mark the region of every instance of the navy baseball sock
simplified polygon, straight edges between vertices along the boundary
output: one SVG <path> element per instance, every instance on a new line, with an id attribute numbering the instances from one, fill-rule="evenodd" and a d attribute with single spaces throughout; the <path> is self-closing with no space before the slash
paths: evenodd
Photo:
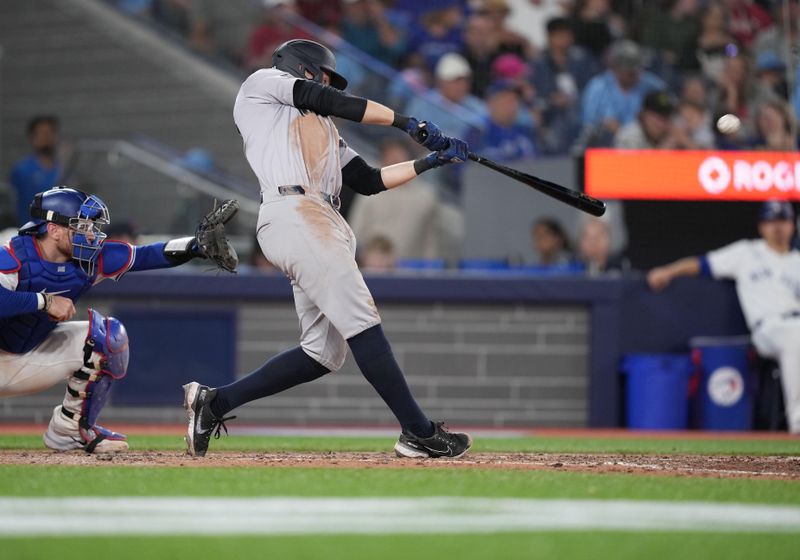
<path id="1" fill-rule="evenodd" d="M 363 375 L 376 390 L 392 411 L 403 428 L 420 437 L 430 437 L 434 431 L 433 425 L 420 408 L 411 393 L 401 370 L 394 357 L 390 346 L 380 324 L 368 329 L 348 339 L 348 343 L 355 359 Z"/>
<path id="2" fill-rule="evenodd" d="M 278 393 L 300 384 L 312 381 L 331 371 L 309 356 L 298 346 L 273 357 L 259 368 L 247 376 L 231 384 L 218 388 L 216 395 L 210 406 L 211 410 L 218 418 L 241 405 L 254 400 Z"/>

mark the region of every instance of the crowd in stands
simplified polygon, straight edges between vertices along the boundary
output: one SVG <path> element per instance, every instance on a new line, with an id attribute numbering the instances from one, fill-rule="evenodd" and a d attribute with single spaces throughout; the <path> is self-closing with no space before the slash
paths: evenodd
<path id="1" fill-rule="evenodd" d="M 247 72 L 271 65 L 271 53 L 283 42 L 296 37 L 327 41 L 337 52 L 339 70 L 349 78 L 351 92 L 376 99 L 404 113 L 436 122 L 447 134 L 467 139 L 471 149 L 497 161 L 580 154 L 588 147 L 635 149 L 705 149 L 794 151 L 797 147 L 797 116 L 800 103 L 800 0 L 225 0 L 115 0 L 123 8 L 153 18 L 181 34 L 196 51 L 223 58 Z M 404 261 L 457 263 L 465 223 L 459 207 L 459 177 L 439 175 L 417 179 L 411 196 L 410 188 L 355 202 L 348 216 L 362 245 L 365 268 L 387 270 Z M 585 220 L 573 244 L 556 220 L 539 219 L 531 226 L 532 248 L 538 261 L 509 265 L 577 269 L 593 274 L 627 269 L 626 261 L 610 250 L 611 227 L 602 220 Z M 388 81 L 384 72 L 378 83 L 361 58 L 336 47 L 330 33 L 342 39 L 378 64 L 393 70 Z M 415 147 L 394 141 L 381 144 L 380 156 L 385 165 L 413 153 Z M 729 130 L 715 125 L 720 116 L 735 114 L 742 124 Z"/>
<path id="2" fill-rule="evenodd" d="M 296 16 L 338 36 L 374 59 L 399 71 L 396 83 L 382 84 L 386 102 L 410 115 L 439 121 L 446 133 L 470 139 L 472 146 L 500 160 L 579 153 L 588 146 L 695 150 L 708 148 L 789 150 L 796 149 L 796 92 L 797 48 L 787 52 L 786 44 L 797 45 L 800 11 L 796 0 L 418 0 L 116 0 L 126 10 L 147 14 L 185 35 L 195 50 L 219 55 L 248 71 L 269 65 L 273 49 L 289 38 L 314 38 L 311 27 L 297 23 Z M 363 68 L 345 58 L 353 91 L 368 89 Z M 737 114 L 743 125 L 737 132 L 722 134 L 714 125 L 720 115 Z"/>

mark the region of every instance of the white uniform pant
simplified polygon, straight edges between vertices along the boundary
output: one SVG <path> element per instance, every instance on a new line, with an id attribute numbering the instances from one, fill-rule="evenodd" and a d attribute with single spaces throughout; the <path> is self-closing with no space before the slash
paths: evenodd
<path id="1" fill-rule="evenodd" d="M 89 321 L 73 321 L 59 324 L 42 343 L 26 354 L 13 354 L 0 351 L 0 397 L 19 396 L 43 391 L 68 378 L 83 365 L 83 350 L 88 333 Z"/>
<path id="2" fill-rule="evenodd" d="M 340 370 L 347 353 L 347 339 L 381 322 L 380 317 L 355 260 L 356 239 L 345 219 L 330 205 L 313 192 L 303 195 L 286 195 L 263 203 L 260 210 L 257 231 L 257 238 L 265 257 L 291 280 L 294 292 L 294 298 L 301 329 L 301 346 L 306 353 L 331 371 Z"/>
<path id="3" fill-rule="evenodd" d="M 760 354 L 778 361 L 780 367 L 787 421 L 790 433 L 800 434 L 800 317 L 768 320 L 753 333 L 753 341 Z"/>

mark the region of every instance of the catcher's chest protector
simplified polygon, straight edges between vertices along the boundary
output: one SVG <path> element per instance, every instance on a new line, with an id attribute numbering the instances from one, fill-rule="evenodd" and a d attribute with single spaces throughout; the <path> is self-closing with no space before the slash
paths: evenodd
<path id="1" fill-rule="evenodd" d="M 92 286 L 94 278 L 87 275 L 71 261 L 64 263 L 53 263 L 43 260 L 34 244 L 34 237 L 25 235 L 12 238 L 9 244 L 11 249 L 21 265 L 18 274 L 17 292 L 46 292 L 68 298 L 75 302 Z M 19 315 L 0 319 L 0 350 L 17 354 L 26 353 L 40 344 L 59 323 L 50 320 L 47 314 L 41 310 L 24 315 Z"/>

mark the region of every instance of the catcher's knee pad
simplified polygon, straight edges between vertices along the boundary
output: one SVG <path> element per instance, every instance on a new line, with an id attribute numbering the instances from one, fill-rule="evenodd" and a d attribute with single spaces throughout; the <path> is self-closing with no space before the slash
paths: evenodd
<path id="1" fill-rule="evenodd" d="M 62 410 L 63 415 L 78 422 L 82 434 L 93 429 L 101 410 L 107 401 L 113 381 L 121 379 L 126 375 L 129 359 L 129 344 L 127 332 L 121 322 L 111 316 L 107 318 L 96 311 L 90 309 L 90 322 L 89 331 L 84 348 L 84 365 L 70 377 Z"/>

